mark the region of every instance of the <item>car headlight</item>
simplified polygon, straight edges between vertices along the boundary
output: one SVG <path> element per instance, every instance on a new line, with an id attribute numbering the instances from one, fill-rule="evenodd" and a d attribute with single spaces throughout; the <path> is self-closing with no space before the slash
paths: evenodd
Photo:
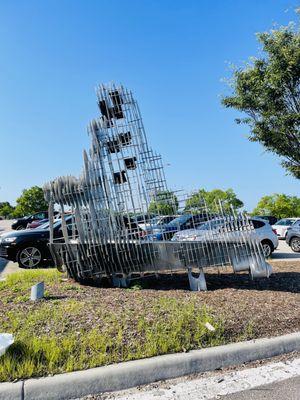
<path id="1" fill-rule="evenodd" d="M 5 238 L 2 238 L 1 242 L 4 243 L 10 243 L 14 242 L 17 238 L 18 237 L 9 237 Z"/>

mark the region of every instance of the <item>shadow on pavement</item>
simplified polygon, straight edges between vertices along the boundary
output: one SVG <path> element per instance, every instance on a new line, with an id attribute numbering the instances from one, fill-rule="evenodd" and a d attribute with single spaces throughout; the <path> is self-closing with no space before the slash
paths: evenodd
<path id="1" fill-rule="evenodd" d="M 282 259 L 280 260 L 289 259 L 300 259 L 300 253 L 279 253 L 275 252 L 277 253 L 273 253 L 271 259 Z"/>

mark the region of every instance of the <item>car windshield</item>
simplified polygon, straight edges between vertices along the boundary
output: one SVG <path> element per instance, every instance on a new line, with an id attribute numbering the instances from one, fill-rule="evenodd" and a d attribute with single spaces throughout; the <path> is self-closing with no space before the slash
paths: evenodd
<path id="1" fill-rule="evenodd" d="M 174 220 L 175 217 L 173 216 L 160 216 L 162 217 L 158 217 L 156 224 L 159 226 L 160 225 L 164 225 L 169 223 Z"/>
<path id="2" fill-rule="evenodd" d="M 153 225 L 154 225 L 158 224 L 162 217 L 158 216 L 156 217 L 155 217 L 150 220 L 150 224 Z"/>
<path id="3" fill-rule="evenodd" d="M 188 219 L 190 219 L 192 215 L 188 214 L 187 214 L 176 218 L 170 222 L 165 226 L 170 227 L 176 227 L 181 225 L 188 221 Z"/>
<path id="4" fill-rule="evenodd" d="M 224 219 L 219 219 L 221 220 L 212 220 L 202 224 L 196 228 L 199 230 L 206 230 L 215 229 L 224 224 Z"/>
<path id="5" fill-rule="evenodd" d="M 295 221 L 291 219 L 283 219 L 279 220 L 276 224 L 277 225 L 282 225 L 286 226 L 288 225 L 292 225 Z"/>
<path id="6" fill-rule="evenodd" d="M 299 219 L 292 221 L 292 225 L 298 224 L 300 221 Z"/>
<path id="7" fill-rule="evenodd" d="M 48 229 L 49 227 L 49 222 L 47 222 L 41 225 L 34 229 Z M 54 229 L 60 226 L 61 224 L 61 217 L 60 219 L 54 220 L 53 229 Z M 72 217 L 70 216 L 66 216 L 65 219 L 67 223 Z"/>

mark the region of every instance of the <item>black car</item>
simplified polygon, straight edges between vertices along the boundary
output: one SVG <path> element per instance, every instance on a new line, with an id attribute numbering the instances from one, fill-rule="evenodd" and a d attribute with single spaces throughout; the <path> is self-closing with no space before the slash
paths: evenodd
<path id="1" fill-rule="evenodd" d="M 21 230 L 26 229 L 27 225 L 28 224 L 34 221 L 39 220 L 48 219 L 48 211 L 40 211 L 42 212 L 35 213 L 35 214 L 20 218 L 17 219 L 12 223 L 11 228 L 14 230 Z"/>
<path id="2" fill-rule="evenodd" d="M 131 220 L 136 222 L 137 223 L 144 223 L 149 221 L 153 218 L 157 216 L 156 214 L 150 213 L 151 214 L 147 213 L 149 214 L 142 214 L 136 215 L 131 217 Z"/>
<path id="3" fill-rule="evenodd" d="M 0 236 L 0 257 L 18 263 L 21 268 L 38 268 L 44 265 L 53 265 L 53 260 L 48 246 L 50 233 L 48 222 L 40 227 L 35 229 L 22 230 L 15 232 L 9 232 Z M 57 220 L 54 224 L 54 237 L 62 237 L 61 226 L 61 220 Z M 66 221 L 71 228 L 72 218 L 67 216 Z"/>
<path id="4" fill-rule="evenodd" d="M 20 230 L 16 232 L 11 232 L 0 235 L 0 257 L 18 263 L 21 268 L 38 268 L 47 265 L 53 265 L 53 259 L 48 246 L 50 234 L 49 227 L 49 223 L 48 222 L 35 229 Z M 124 238 L 129 239 L 139 239 L 145 235 L 145 231 L 141 230 L 135 221 L 133 221 L 126 217 L 122 217 L 122 227 L 126 233 Z M 64 241 L 61 228 L 61 219 L 54 222 L 53 229 L 54 238 L 56 242 Z M 74 219 L 72 215 L 68 215 L 66 218 L 66 222 L 69 235 L 72 236 L 75 228 L 75 235 L 79 234 L 74 223 Z"/>
<path id="5" fill-rule="evenodd" d="M 142 230 L 139 226 L 135 219 L 127 216 L 122 216 L 120 217 L 116 217 L 116 221 L 118 226 L 118 228 L 122 233 L 122 239 L 127 240 L 134 240 L 138 239 L 143 238 L 146 234 L 145 230 Z"/>

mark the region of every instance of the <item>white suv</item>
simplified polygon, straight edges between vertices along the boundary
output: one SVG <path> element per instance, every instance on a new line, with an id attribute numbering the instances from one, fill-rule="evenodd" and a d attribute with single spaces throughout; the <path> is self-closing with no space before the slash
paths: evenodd
<path id="1" fill-rule="evenodd" d="M 175 234 L 171 240 L 174 241 L 192 241 L 194 240 L 199 241 L 207 239 L 214 240 L 213 236 L 216 235 L 214 239 L 218 239 L 219 230 L 224 224 L 224 218 L 219 218 L 207 222 L 202 224 L 196 228 L 187 230 L 180 231 Z M 265 220 L 257 218 L 253 218 L 249 220 L 252 222 L 254 229 L 253 234 L 258 237 L 262 245 L 265 257 L 269 257 L 278 246 L 278 237 L 272 229 L 271 225 Z M 239 230 L 231 233 L 233 235 L 233 239 L 235 239 L 241 234 Z"/>
<path id="2" fill-rule="evenodd" d="M 295 222 L 299 220 L 299 218 L 283 218 L 276 222 L 272 227 L 276 232 L 277 236 L 281 239 L 285 239 L 286 237 L 288 228 L 292 226 Z"/>

